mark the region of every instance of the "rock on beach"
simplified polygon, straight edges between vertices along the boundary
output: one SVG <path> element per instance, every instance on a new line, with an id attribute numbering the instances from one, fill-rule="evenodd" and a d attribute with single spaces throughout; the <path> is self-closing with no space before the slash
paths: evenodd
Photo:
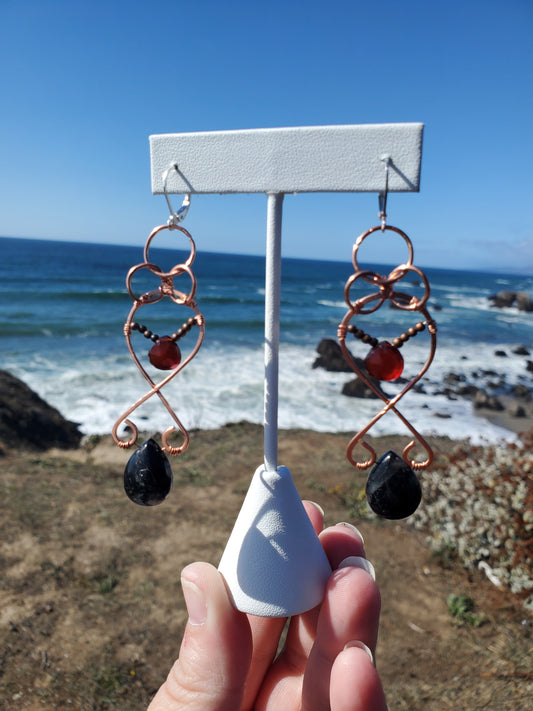
<path id="1" fill-rule="evenodd" d="M 23 382 L 5 370 L 0 370 L 0 447 L 44 451 L 52 447 L 67 449 L 79 447 L 82 436 L 77 424 L 67 420 L 54 408 L 49 405 L 34 392 Z"/>
<path id="2" fill-rule="evenodd" d="M 508 308 L 514 306 L 516 306 L 519 310 L 527 312 L 533 312 L 533 300 L 531 296 L 525 292 L 519 291 L 504 290 L 490 296 L 489 299 L 494 307 L 499 308 Z"/>
<path id="3" fill-rule="evenodd" d="M 337 342 L 332 339 L 322 339 L 316 348 L 319 355 L 314 362 L 312 367 L 315 368 L 321 367 L 330 372 L 340 372 L 353 373 L 353 370 L 344 357 L 341 347 Z M 350 397 L 365 398 L 378 398 L 377 394 L 362 380 L 358 376 L 343 385 L 342 394 Z M 380 382 L 367 373 L 363 359 L 354 356 L 350 353 L 351 357 L 357 366 L 366 376 L 378 391 L 382 393 L 384 397 L 388 397 L 382 390 Z"/>
<path id="4" fill-rule="evenodd" d="M 513 385 L 507 383 L 505 371 L 488 370 L 474 371 L 467 375 L 463 373 L 448 372 L 440 383 L 433 383 L 433 393 L 446 396 L 450 400 L 469 399 L 476 413 L 502 427 L 519 434 L 533 426 L 533 395 L 527 373 L 533 372 L 533 361 L 525 359 L 523 382 Z M 344 358 L 340 345 L 332 339 L 322 339 L 317 347 L 318 356 L 313 364 L 313 368 L 321 367 L 328 371 L 350 373 L 354 371 Z M 357 376 L 343 384 L 341 391 L 343 395 L 358 398 L 377 398 L 375 391 L 370 388 Z M 510 354 L 505 351 L 495 351 L 494 356 L 504 364 L 504 359 L 528 356 L 531 350 L 523 345 L 515 348 Z M 351 355 L 358 368 L 364 372 L 375 387 L 386 398 L 390 397 L 382 390 L 380 382 L 367 375 L 363 359 Z M 413 390 L 426 393 L 426 385 L 418 383 Z M 436 417 L 444 417 L 445 413 L 435 413 Z"/>

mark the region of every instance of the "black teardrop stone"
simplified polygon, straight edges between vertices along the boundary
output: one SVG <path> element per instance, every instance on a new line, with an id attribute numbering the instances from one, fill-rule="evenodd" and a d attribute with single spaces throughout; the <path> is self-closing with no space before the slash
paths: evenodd
<path id="1" fill-rule="evenodd" d="M 135 504 L 150 506 L 159 504 L 167 497 L 172 485 L 172 472 L 170 464 L 165 454 L 155 440 L 149 439 L 140 446 L 129 459 L 124 472 L 124 488 L 127 495 Z"/>
<path id="2" fill-rule="evenodd" d="M 399 456 L 394 451 L 389 451 L 377 460 L 369 475 L 366 488 L 367 500 L 372 510 L 381 517 L 389 519 L 401 519 L 410 516 L 418 507 L 422 497 L 421 487 L 419 481 L 411 467 Z"/>

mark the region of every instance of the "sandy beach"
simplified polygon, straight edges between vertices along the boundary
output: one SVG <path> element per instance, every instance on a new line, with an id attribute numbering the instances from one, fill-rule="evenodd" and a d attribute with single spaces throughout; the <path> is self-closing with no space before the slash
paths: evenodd
<path id="1" fill-rule="evenodd" d="M 14 709 L 144 709 L 175 658 L 186 617 L 179 581 L 181 567 L 196 559 L 218 563 L 251 477 L 262 458 L 262 427 L 242 423 L 210 431 L 193 431 L 189 451 L 173 462 L 174 484 L 170 496 L 161 506 L 146 509 L 135 506 L 123 495 L 122 472 L 130 453 L 118 449 L 109 437 L 91 438 L 76 450 L 7 453 L 2 456 L 0 514 L 2 575 L 0 590 L 0 707 Z M 524 496 L 513 504 L 522 509 L 506 515 L 507 538 L 531 582 L 531 525 L 523 515 L 526 507 L 533 508 L 531 449 L 512 445 L 501 453 L 440 438 L 430 440 L 436 456 L 432 471 L 422 476 L 424 501 L 414 520 L 387 523 L 370 514 L 364 501 L 365 474 L 354 471 L 345 458 L 346 435 L 293 430 L 280 432 L 279 461 L 290 468 L 301 497 L 316 500 L 326 511 L 326 526 L 347 520 L 356 524 L 365 536 L 367 555 L 375 565 L 383 600 L 378 662 L 390 708 L 431 711 L 447 709 L 524 708 L 533 688 L 530 648 L 533 617 L 527 605 L 531 589 L 512 593 L 507 581 L 496 586 L 479 567 L 461 554 L 461 518 L 482 529 L 486 522 L 472 517 L 476 500 L 482 510 L 489 483 L 518 482 Z M 450 526 L 431 512 L 447 510 L 439 504 L 439 486 L 451 486 L 462 477 L 472 482 L 471 493 L 453 492 L 452 515 L 456 525 L 456 547 L 423 517 Z M 496 544 L 485 559 L 491 570 L 506 568 L 506 541 L 499 549 Z M 383 437 L 373 442 L 378 453 L 405 445 L 399 437 Z"/>

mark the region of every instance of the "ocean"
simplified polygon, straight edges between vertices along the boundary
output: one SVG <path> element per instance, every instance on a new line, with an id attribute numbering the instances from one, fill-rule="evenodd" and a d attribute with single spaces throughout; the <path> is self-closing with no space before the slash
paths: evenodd
<path id="1" fill-rule="evenodd" d="M 2 368 L 16 375 L 87 434 L 109 433 L 116 419 L 148 389 L 126 350 L 123 325 L 132 304 L 124 283 L 128 268 L 143 261 L 141 247 L 0 238 L 0 337 Z M 428 309 L 438 324 L 438 345 L 435 360 L 422 382 L 421 392 L 410 391 L 397 406 L 421 433 L 471 439 L 473 443 L 513 438 L 513 434 L 476 415 L 469 399 L 451 399 L 442 393 L 445 377 L 451 372 L 481 387 L 500 379 L 508 387 L 521 383 L 532 386 L 532 374 L 526 371 L 527 357 L 512 354 L 517 346 L 533 347 L 533 313 L 491 307 L 488 296 L 505 289 L 533 293 L 533 276 L 457 271 L 426 268 L 432 291 Z M 192 268 L 198 280 L 196 301 L 207 322 L 204 344 L 195 358 L 163 391 L 186 427 L 210 429 L 241 420 L 263 423 L 264 258 L 199 252 Z M 381 401 L 350 398 L 340 394 L 343 384 L 356 376 L 312 368 L 321 338 L 336 338 L 337 326 L 347 309 L 343 296 L 344 282 L 354 272 L 348 253 L 346 262 L 283 259 L 282 272 L 279 427 L 356 433 L 381 407 Z M 391 339 L 419 320 L 418 315 L 401 312 L 386 305 L 371 315 L 358 317 L 357 325 L 376 337 Z M 142 307 L 138 319 L 159 335 L 173 333 L 191 314 L 190 309 L 165 301 Z M 141 430 L 162 430 L 170 425 L 168 414 L 157 397 L 150 398 L 132 417 Z M 405 376 L 413 375 L 426 360 L 428 345 L 426 332 L 404 344 Z M 152 247 L 149 257 L 164 270 L 184 261 L 184 253 Z M 390 412 L 373 428 L 372 434 L 405 433 L 404 425 Z M 138 292 L 153 289 L 161 282 L 142 269 L 134 281 Z M 146 354 L 150 343 L 137 332 L 131 336 L 137 353 Z M 368 348 L 354 338 L 349 345 L 354 355 L 365 357 Z M 179 342 L 185 352 L 196 339 L 192 332 Z M 380 273 L 388 273 L 389 267 L 368 265 Z M 176 279 L 176 288 L 188 291 L 187 287 Z M 389 384 L 384 389 L 393 395 L 395 386 Z M 494 355 L 503 349 L 508 357 Z"/>

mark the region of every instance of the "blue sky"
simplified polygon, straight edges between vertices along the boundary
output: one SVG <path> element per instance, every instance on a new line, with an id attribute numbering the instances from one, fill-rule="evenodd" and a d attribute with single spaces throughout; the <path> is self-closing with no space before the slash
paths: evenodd
<path id="1" fill-rule="evenodd" d="M 533 1 L 525 0 L 344 1 L 337 2 L 170 0 L 128 2 L 119 0 L 0 0 L 0 235 L 143 245 L 151 227 L 167 220 L 165 198 L 150 194 L 149 134 L 285 126 L 422 121 L 425 127 L 420 194 L 397 193 L 389 195 L 389 222 L 405 230 L 414 241 L 416 265 L 533 272 L 532 187 L 533 75 Z M 368 194 L 288 195 L 284 204 L 283 253 L 287 256 L 347 260 L 356 235 L 377 222 L 378 197 Z M 249 196 L 196 196 L 185 224 L 195 237 L 200 250 L 262 254 L 264 249 L 266 197 Z"/>

